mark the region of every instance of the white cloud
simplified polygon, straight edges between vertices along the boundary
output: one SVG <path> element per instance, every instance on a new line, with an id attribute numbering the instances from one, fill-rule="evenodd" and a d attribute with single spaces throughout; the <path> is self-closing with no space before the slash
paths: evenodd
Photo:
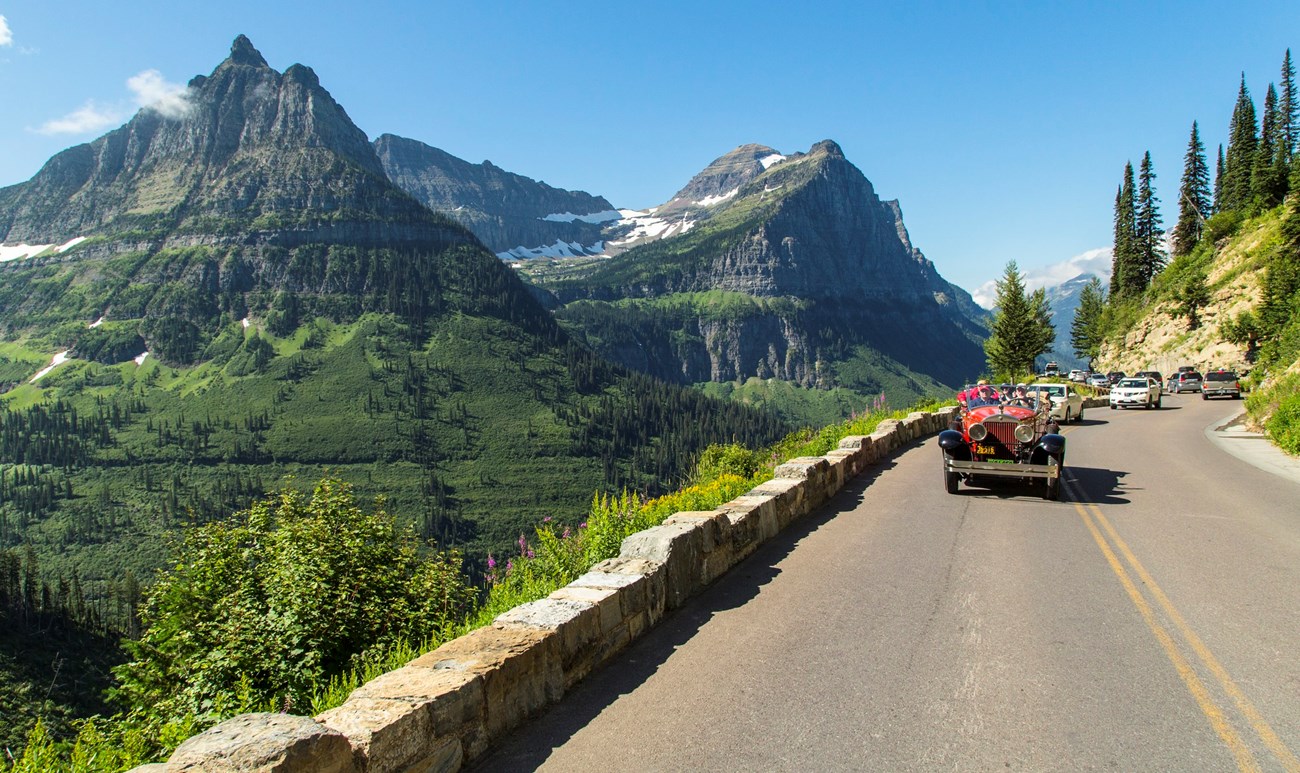
<path id="1" fill-rule="evenodd" d="M 159 71 L 150 69 L 128 78 L 126 84 L 133 95 L 132 101 L 136 107 L 155 111 L 166 118 L 183 118 L 190 109 L 189 90 L 186 86 L 167 82 Z M 121 124 L 130 116 L 130 108 L 122 103 L 105 106 L 90 100 L 76 110 L 62 117 L 48 121 L 35 130 L 42 134 L 88 134 Z"/>
<path id="2" fill-rule="evenodd" d="M 128 79 L 127 86 L 134 94 L 136 104 L 142 108 L 151 109 L 168 118 L 181 118 L 190 110 L 189 91 L 186 86 L 167 82 L 158 70 L 152 69 L 142 72 Z"/>
<path id="3" fill-rule="evenodd" d="M 0 46 L 11 46 L 13 43 L 13 36 L 6 19 L 7 18 L 0 14 Z"/>
<path id="4" fill-rule="evenodd" d="M 106 128 L 120 123 L 125 119 L 122 110 L 111 107 L 102 107 L 89 100 L 85 105 L 62 117 L 48 121 L 35 130 L 39 133 L 48 135 L 61 134 L 85 134 Z"/>

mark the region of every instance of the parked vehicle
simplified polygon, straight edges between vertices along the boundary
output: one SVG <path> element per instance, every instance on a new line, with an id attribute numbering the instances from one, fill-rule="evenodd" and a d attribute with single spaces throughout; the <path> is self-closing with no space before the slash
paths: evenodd
<path id="1" fill-rule="evenodd" d="M 1134 374 L 1133 377 L 1143 377 L 1150 378 L 1160 384 L 1164 384 L 1164 378 L 1160 372 L 1152 370 L 1148 370 L 1146 371 L 1140 371 Z"/>
<path id="2" fill-rule="evenodd" d="M 1107 376 L 1101 373 L 1092 373 L 1087 378 L 1086 383 L 1090 386 L 1101 388 L 1109 386 L 1110 382 Z"/>
<path id="3" fill-rule="evenodd" d="M 1197 392 L 1201 391 L 1202 383 L 1202 378 L 1201 374 L 1195 371 L 1183 371 L 1170 378 L 1169 389 L 1170 393 L 1179 394 L 1186 392 Z"/>
<path id="4" fill-rule="evenodd" d="M 1238 375 L 1233 371 L 1220 369 L 1213 371 L 1207 372 L 1202 383 L 1202 397 L 1207 400 L 1211 397 L 1219 397 L 1226 396 L 1233 399 L 1241 399 L 1241 389 Z"/>
<path id="5" fill-rule="evenodd" d="M 1139 378 L 1135 377 L 1122 379 L 1110 389 L 1109 400 L 1109 406 L 1111 410 L 1121 407 L 1161 408 L 1162 388 L 1160 383 L 1149 378 Z"/>
<path id="6" fill-rule="evenodd" d="M 1083 417 L 1083 398 L 1071 385 L 1059 383 L 1035 383 L 1025 388 L 1032 394 L 1040 392 L 1047 392 L 1052 405 L 1049 411 L 1049 417 L 1067 425 L 1072 420 L 1081 421 Z"/>
<path id="7" fill-rule="evenodd" d="M 942 452 L 945 490 L 956 495 L 961 479 L 969 481 L 979 477 L 1017 478 L 1033 483 L 1042 482 L 1042 496 L 1049 500 L 1059 499 L 1060 479 L 1064 461 L 1065 439 L 1059 432 L 1059 426 L 1049 418 L 1047 405 L 1038 394 L 1016 404 L 986 403 L 973 397 L 953 427 L 940 433 L 938 442 Z"/>
<path id="8" fill-rule="evenodd" d="M 1114 385 L 1120 380 L 1126 377 L 1126 374 L 1121 371 L 1113 371 L 1106 374 L 1107 381 L 1110 385 Z"/>
<path id="9" fill-rule="evenodd" d="M 1087 371 L 1077 369 L 1069 371 L 1068 380 L 1077 383 L 1081 383 L 1086 379 Z"/>

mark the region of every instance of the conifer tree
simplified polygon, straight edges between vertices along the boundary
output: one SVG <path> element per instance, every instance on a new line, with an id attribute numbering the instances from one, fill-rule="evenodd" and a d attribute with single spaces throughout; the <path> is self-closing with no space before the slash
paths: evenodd
<path id="1" fill-rule="evenodd" d="M 1229 142 L 1225 158 L 1222 198 L 1218 211 L 1244 210 L 1251 201 L 1251 179 L 1258 142 L 1255 108 L 1246 85 L 1243 72 L 1240 84 L 1238 98 L 1234 108 L 1229 130 Z"/>
<path id="2" fill-rule="evenodd" d="M 1010 261 L 1007 265 L 1002 279 L 997 282 L 997 305 L 989 339 L 984 343 L 989 370 L 998 377 L 1012 380 L 1034 373 L 1034 358 L 1050 350 L 1055 336 L 1044 289 L 1027 294 L 1016 261 Z"/>
<path id="3" fill-rule="evenodd" d="M 1277 119 L 1277 95 L 1274 85 L 1270 83 L 1266 95 L 1261 123 L 1261 129 L 1252 166 L 1251 183 L 1251 211 L 1260 211 L 1271 208 L 1280 202 L 1285 190 L 1285 163 L 1277 154 L 1279 143 L 1279 127 Z"/>
<path id="4" fill-rule="evenodd" d="M 1216 166 L 1213 191 L 1212 213 L 1217 213 L 1223 210 L 1223 185 L 1225 169 L 1225 157 L 1223 145 L 1220 143 L 1218 147 Z"/>
<path id="5" fill-rule="evenodd" d="M 1098 355 L 1102 340 L 1101 321 L 1105 303 L 1105 291 L 1099 278 L 1093 276 L 1080 292 L 1079 301 L 1071 327 L 1071 344 L 1076 356 L 1092 362 Z"/>
<path id="6" fill-rule="evenodd" d="M 1290 165 L 1297 149 L 1297 144 L 1300 140 L 1300 96 L 1297 92 L 1295 82 L 1295 68 L 1292 62 L 1290 49 L 1287 48 L 1281 72 L 1280 94 L 1278 103 L 1277 116 L 1278 132 L 1281 148 L 1284 153 L 1286 162 Z"/>
<path id="7" fill-rule="evenodd" d="M 1146 151 L 1140 167 L 1136 205 L 1135 234 L 1137 252 L 1136 263 L 1138 282 L 1137 292 L 1145 291 L 1157 273 L 1165 266 L 1167 258 L 1163 244 L 1162 220 L 1157 207 L 1159 201 L 1155 194 L 1153 184 L 1155 177 L 1149 151 Z"/>
<path id="8" fill-rule="evenodd" d="M 1175 256 L 1187 255 L 1200 240 L 1203 230 L 1203 224 L 1211 209 L 1209 172 L 1203 145 L 1199 136 L 1198 125 L 1194 120 L 1185 159 L 1185 165 L 1179 193 L 1179 214 L 1177 223 L 1173 231 L 1173 252 Z"/>
<path id="9" fill-rule="evenodd" d="M 1134 184 L 1134 173 L 1131 163 L 1126 163 L 1123 181 L 1117 194 L 1115 208 L 1114 239 L 1111 290 L 1112 297 L 1128 297 L 1141 292 L 1141 273 L 1139 265 L 1139 247 L 1137 239 L 1136 210 L 1136 194 Z"/>

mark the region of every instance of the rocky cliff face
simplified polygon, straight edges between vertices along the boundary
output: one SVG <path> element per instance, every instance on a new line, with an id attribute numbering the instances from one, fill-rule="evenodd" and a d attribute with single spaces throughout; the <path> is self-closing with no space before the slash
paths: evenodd
<path id="1" fill-rule="evenodd" d="M 386 134 L 375 140 L 374 147 L 388 178 L 430 208 L 443 213 L 466 226 L 495 253 L 502 254 L 515 250 L 548 248 L 560 243 L 576 254 L 601 251 L 602 224 L 619 217 L 606 199 L 579 191 L 566 191 L 499 168 L 488 161 L 475 165 L 417 141 Z"/>

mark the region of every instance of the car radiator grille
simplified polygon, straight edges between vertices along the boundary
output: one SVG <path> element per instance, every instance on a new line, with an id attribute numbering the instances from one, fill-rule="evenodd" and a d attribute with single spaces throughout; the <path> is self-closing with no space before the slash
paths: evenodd
<path id="1" fill-rule="evenodd" d="M 1001 445 L 1009 450 L 1013 450 L 1018 446 L 1018 442 L 1015 438 L 1014 433 L 1018 424 L 1013 422 L 986 422 L 985 425 L 989 433 L 989 437 L 996 440 Z"/>

